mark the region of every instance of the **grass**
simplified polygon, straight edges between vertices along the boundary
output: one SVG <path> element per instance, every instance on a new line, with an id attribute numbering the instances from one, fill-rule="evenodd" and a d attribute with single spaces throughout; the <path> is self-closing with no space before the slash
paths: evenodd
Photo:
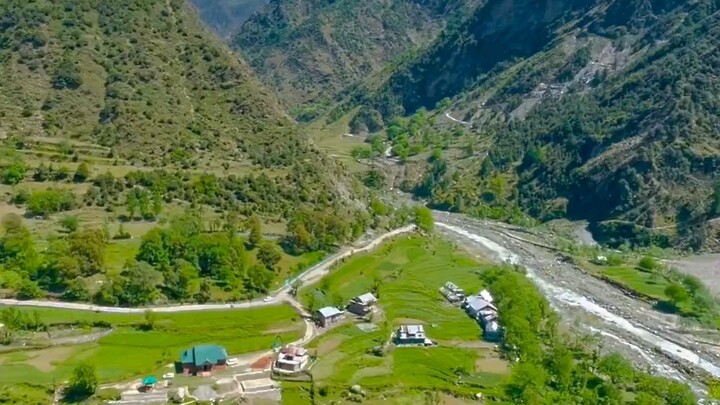
<path id="1" fill-rule="evenodd" d="M 322 282 L 301 290 L 301 298 L 307 305 L 314 297 L 323 305 L 330 305 L 334 297 L 340 297 L 344 303 L 351 298 L 371 290 L 375 279 L 381 280 L 379 291 L 380 305 L 392 325 L 410 322 L 422 323 L 429 326 L 427 332 L 430 338 L 442 340 L 477 340 L 480 335 L 480 328 L 460 310 L 446 302 L 437 289 L 448 281 L 452 281 L 470 293 L 477 293 L 483 286 L 477 273 L 484 267 L 473 259 L 454 250 L 450 243 L 437 239 L 430 239 L 414 236 L 397 239 L 370 253 L 355 257 L 326 277 Z"/>
<path id="2" fill-rule="evenodd" d="M 500 368 L 496 366 L 485 368 L 477 360 L 489 355 L 482 349 L 454 347 L 412 348 L 395 348 L 381 357 L 370 353 L 371 349 L 387 341 L 389 334 L 388 329 L 368 333 L 361 331 L 355 324 L 337 327 L 308 344 L 317 353 L 319 360 L 312 370 L 316 386 L 325 386 L 328 390 L 330 399 L 341 395 L 352 385 L 358 384 L 370 392 L 369 399 L 373 398 L 373 393 L 406 399 L 411 392 L 430 390 L 449 392 L 462 396 L 477 392 L 478 388 L 492 389 L 502 382 L 507 373 L 507 367 Z M 503 362 L 494 354 L 496 362 Z"/>
<path id="3" fill-rule="evenodd" d="M 354 109 L 335 122 L 328 124 L 326 122 L 326 117 L 322 117 L 312 123 L 308 124 L 306 128 L 316 142 L 325 152 L 346 164 L 351 171 L 356 172 L 360 172 L 364 170 L 365 166 L 354 159 L 351 155 L 351 151 L 353 147 L 364 144 L 364 138 L 345 136 L 349 131 L 349 123 L 353 116 L 357 113 L 357 109 Z"/>
<path id="4" fill-rule="evenodd" d="M 453 281 L 471 293 L 483 288 L 477 272 L 484 268 L 482 264 L 454 249 L 452 245 L 442 240 L 414 236 L 395 239 L 372 252 L 352 258 L 323 279 L 320 283 L 304 288 L 299 294 L 306 304 L 314 299 L 326 304 L 335 294 L 344 300 L 370 290 L 375 279 L 381 279 L 379 294 L 380 308 L 387 318 L 384 322 L 379 314 L 374 320 L 379 329 L 366 333 L 353 323 L 338 326 L 312 341 L 308 346 L 319 358 L 312 371 L 316 387 L 326 387 L 328 392 L 324 402 L 342 397 L 352 385 L 358 384 L 369 392 L 363 403 L 422 403 L 427 390 L 443 391 L 457 397 L 468 397 L 479 391 L 492 392 L 505 377 L 509 369 L 507 363 L 501 359 L 491 345 L 480 342 L 480 328 L 459 309 L 446 303 L 437 289 L 447 281 Z M 439 347 L 425 348 L 390 348 L 382 357 L 373 353 L 373 349 L 388 342 L 391 333 L 396 325 L 409 322 L 423 323 L 430 338 L 440 342 Z M 292 385 L 287 388 L 288 397 L 283 403 L 289 404 L 299 403 L 303 386 Z"/>
<path id="5" fill-rule="evenodd" d="M 631 266 L 614 266 L 605 268 L 601 271 L 603 275 L 644 295 L 660 300 L 666 299 L 664 292 L 667 286 L 671 284 L 669 280 L 659 274 L 640 270 Z"/>
<path id="6" fill-rule="evenodd" d="M 285 342 L 297 340 L 304 333 L 304 325 L 290 305 L 281 305 L 254 309 L 157 314 L 156 329 L 151 331 L 141 331 L 135 326 L 144 320 L 144 314 L 102 314 L 93 312 L 52 309 L 37 309 L 43 321 L 49 324 L 68 323 L 90 323 L 98 321 L 110 322 L 115 330 L 109 335 L 93 343 L 65 347 L 66 351 L 59 351 L 55 348 L 0 354 L 0 384 L 10 384 L 25 381 L 47 384 L 67 378 L 74 367 L 82 362 L 87 362 L 96 366 L 101 381 L 117 381 L 156 371 L 177 359 L 180 351 L 195 344 L 212 343 L 223 345 L 231 355 L 269 349 L 274 338 L 279 333 Z M 54 350 L 55 360 L 39 368 L 37 360 L 33 366 L 33 359 L 48 353 L 47 350 Z M 22 307 L 22 311 L 33 311 Z"/>

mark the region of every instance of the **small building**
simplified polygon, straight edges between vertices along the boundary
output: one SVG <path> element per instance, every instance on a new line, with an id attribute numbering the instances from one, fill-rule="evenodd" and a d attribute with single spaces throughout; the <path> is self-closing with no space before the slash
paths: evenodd
<path id="1" fill-rule="evenodd" d="M 394 337 L 394 342 L 399 345 L 433 345 L 432 341 L 426 337 L 423 325 L 402 325 L 397 330 Z"/>
<path id="2" fill-rule="evenodd" d="M 491 321 L 484 326 L 483 331 L 483 336 L 485 340 L 490 341 L 501 341 L 502 335 L 499 324 L 495 321 Z"/>
<path id="3" fill-rule="evenodd" d="M 295 373 L 303 370 L 307 366 L 308 358 L 307 350 L 304 348 L 291 345 L 284 347 L 278 354 L 277 358 L 274 364 L 273 371 L 281 373 Z"/>
<path id="4" fill-rule="evenodd" d="M 319 325 L 323 327 L 326 327 L 338 321 L 344 317 L 345 313 L 337 308 L 333 307 L 325 307 L 318 310 L 316 314 L 316 319 Z"/>
<path id="5" fill-rule="evenodd" d="M 480 298 L 481 298 L 488 302 L 492 304 L 494 301 L 494 299 L 488 290 L 482 290 L 479 294 Z"/>
<path id="6" fill-rule="evenodd" d="M 377 298 L 371 293 L 367 293 L 354 298 L 349 303 L 347 308 L 349 312 L 362 316 L 364 316 L 374 311 L 377 302 Z"/>
<path id="7" fill-rule="evenodd" d="M 152 391 L 155 387 L 157 383 L 157 378 L 153 376 L 148 376 L 143 379 L 142 384 L 142 388 L 141 386 L 142 391 L 147 392 Z"/>
<path id="8" fill-rule="evenodd" d="M 490 308 L 496 311 L 496 309 L 491 303 L 484 299 L 479 296 L 473 296 L 466 298 L 462 306 L 468 314 L 470 316 L 477 319 L 478 315 L 482 310 Z"/>
<path id="9" fill-rule="evenodd" d="M 185 375 L 208 375 L 214 371 L 219 369 L 223 369 L 227 367 L 228 356 L 225 348 L 217 345 L 198 345 L 186 350 L 181 353 L 180 360 Z"/>
<path id="10" fill-rule="evenodd" d="M 448 282 L 440 288 L 440 292 L 446 299 L 452 303 L 457 303 L 462 301 L 466 296 L 464 290 L 460 288 L 452 282 Z"/>

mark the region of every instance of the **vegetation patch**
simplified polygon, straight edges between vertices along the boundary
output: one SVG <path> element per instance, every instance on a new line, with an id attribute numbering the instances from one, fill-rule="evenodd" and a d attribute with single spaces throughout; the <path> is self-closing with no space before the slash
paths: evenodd
<path id="1" fill-rule="evenodd" d="M 180 351 L 196 344 L 215 343 L 224 346 L 231 355 L 269 349 L 276 334 L 288 342 L 299 339 L 304 332 L 304 324 L 290 305 L 280 305 L 254 309 L 172 313 L 154 313 L 150 316 L 141 314 L 101 314 L 92 312 L 51 309 L 32 310 L 23 308 L 17 310 L 26 313 L 37 313 L 42 322 L 48 325 L 85 325 L 98 322 L 107 322 L 114 328 L 114 332 L 94 343 L 37 350 L 27 350 L 24 357 L 18 357 L 18 353 L 0 354 L 0 384 L 32 381 L 42 384 L 50 384 L 54 379 L 61 380 L 67 378 L 72 368 L 81 363 L 94 365 L 101 381 L 116 381 L 159 370 L 172 371 L 163 367 L 178 360 Z M 265 331 L 277 329 L 279 325 L 286 325 L 285 330 L 278 333 Z"/>

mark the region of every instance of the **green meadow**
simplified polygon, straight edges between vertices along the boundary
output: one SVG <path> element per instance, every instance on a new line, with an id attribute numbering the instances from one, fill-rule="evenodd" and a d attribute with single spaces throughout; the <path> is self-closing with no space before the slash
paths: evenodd
<path id="1" fill-rule="evenodd" d="M 297 339 L 304 334 L 304 325 L 290 305 L 283 305 L 252 309 L 178 313 L 172 314 L 157 313 L 154 329 L 146 332 L 140 327 L 145 319 L 143 314 L 104 314 L 91 312 L 50 309 L 37 309 L 45 324 L 76 324 L 80 327 L 99 321 L 112 323 L 113 332 L 95 342 L 5 353 L 0 353 L 0 385 L 31 381 L 40 384 L 48 384 L 66 379 L 76 365 L 84 361 L 96 366 L 100 380 L 105 382 L 122 380 L 157 371 L 178 359 L 180 351 L 195 344 L 214 343 L 224 346 L 230 355 L 234 355 L 269 349 L 275 336 L 280 335 L 286 343 Z"/>
<path id="2" fill-rule="evenodd" d="M 376 326 L 375 330 L 367 332 L 351 321 L 327 331 L 307 345 L 319 358 L 312 369 L 313 381 L 323 402 L 343 397 L 352 385 L 359 385 L 368 392 L 362 403 L 424 403 L 424 396 L 428 389 L 448 396 L 456 403 L 462 403 L 461 398 L 471 398 L 477 391 L 488 392 L 496 390 L 507 375 L 509 368 L 492 343 L 482 342 L 480 327 L 460 309 L 447 303 L 437 289 L 447 281 L 452 281 L 474 294 L 484 286 L 477 273 L 488 266 L 458 251 L 449 243 L 438 239 L 412 236 L 398 238 L 371 252 L 350 259 L 317 284 L 305 288 L 299 293 L 305 304 L 328 305 L 340 298 L 344 301 L 378 287 L 380 312 L 371 320 Z M 421 323 L 425 325 L 427 336 L 440 344 L 430 348 L 385 346 L 385 350 L 378 352 L 377 348 L 387 343 L 394 328 L 402 323 Z M 283 404 L 298 404 L 309 395 L 310 386 L 294 383 L 283 387 Z"/>
<path id="3" fill-rule="evenodd" d="M 345 302 L 353 297 L 369 291 L 377 284 L 380 304 L 387 320 L 393 325 L 405 323 L 418 323 L 426 325 L 428 335 L 431 339 L 444 340 L 477 340 L 480 336 L 479 327 L 460 310 L 446 302 L 439 292 L 439 288 L 450 280 L 470 293 L 478 293 L 484 285 L 477 274 L 489 265 L 479 263 L 474 259 L 454 249 L 450 243 L 436 238 L 429 239 L 418 236 L 411 236 L 396 239 L 369 253 L 352 258 L 318 283 L 301 290 L 301 298 L 304 304 L 329 305 L 340 299 Z"/>

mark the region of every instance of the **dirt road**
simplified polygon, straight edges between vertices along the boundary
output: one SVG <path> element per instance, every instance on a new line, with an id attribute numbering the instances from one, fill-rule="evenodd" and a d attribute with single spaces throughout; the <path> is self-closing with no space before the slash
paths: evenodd
<path id="1" fill-rule="evenodd" d="M 720 378 L 720 356 L 714 343 L 703 343 L 707 337 L 695 338 L 695 334 L 708 332 L 684 327 L 677 317 L 659 313 L 643 302 L 635 299 L 599 280 L 560 260 L 555 253 L 539 247 L 539 243 L 526 243 L 530 235 L 513 232 L 509 226 L 487 221 L 477 221 L 453 214 L 435 212 L 436 226 L 439 232 L 479 255 L 492 257 L 499 261 L 523 265 L 527 270 L 527 275 L 547 297 L 552 305 L 561 315 L 569 327 L 596 335 L 604 349 L 620 352 L 640 367 L 646 368 L 652 373 L 688 382 L 698 391 L 703 391 L 702 383 L 709 374 Z"/>

